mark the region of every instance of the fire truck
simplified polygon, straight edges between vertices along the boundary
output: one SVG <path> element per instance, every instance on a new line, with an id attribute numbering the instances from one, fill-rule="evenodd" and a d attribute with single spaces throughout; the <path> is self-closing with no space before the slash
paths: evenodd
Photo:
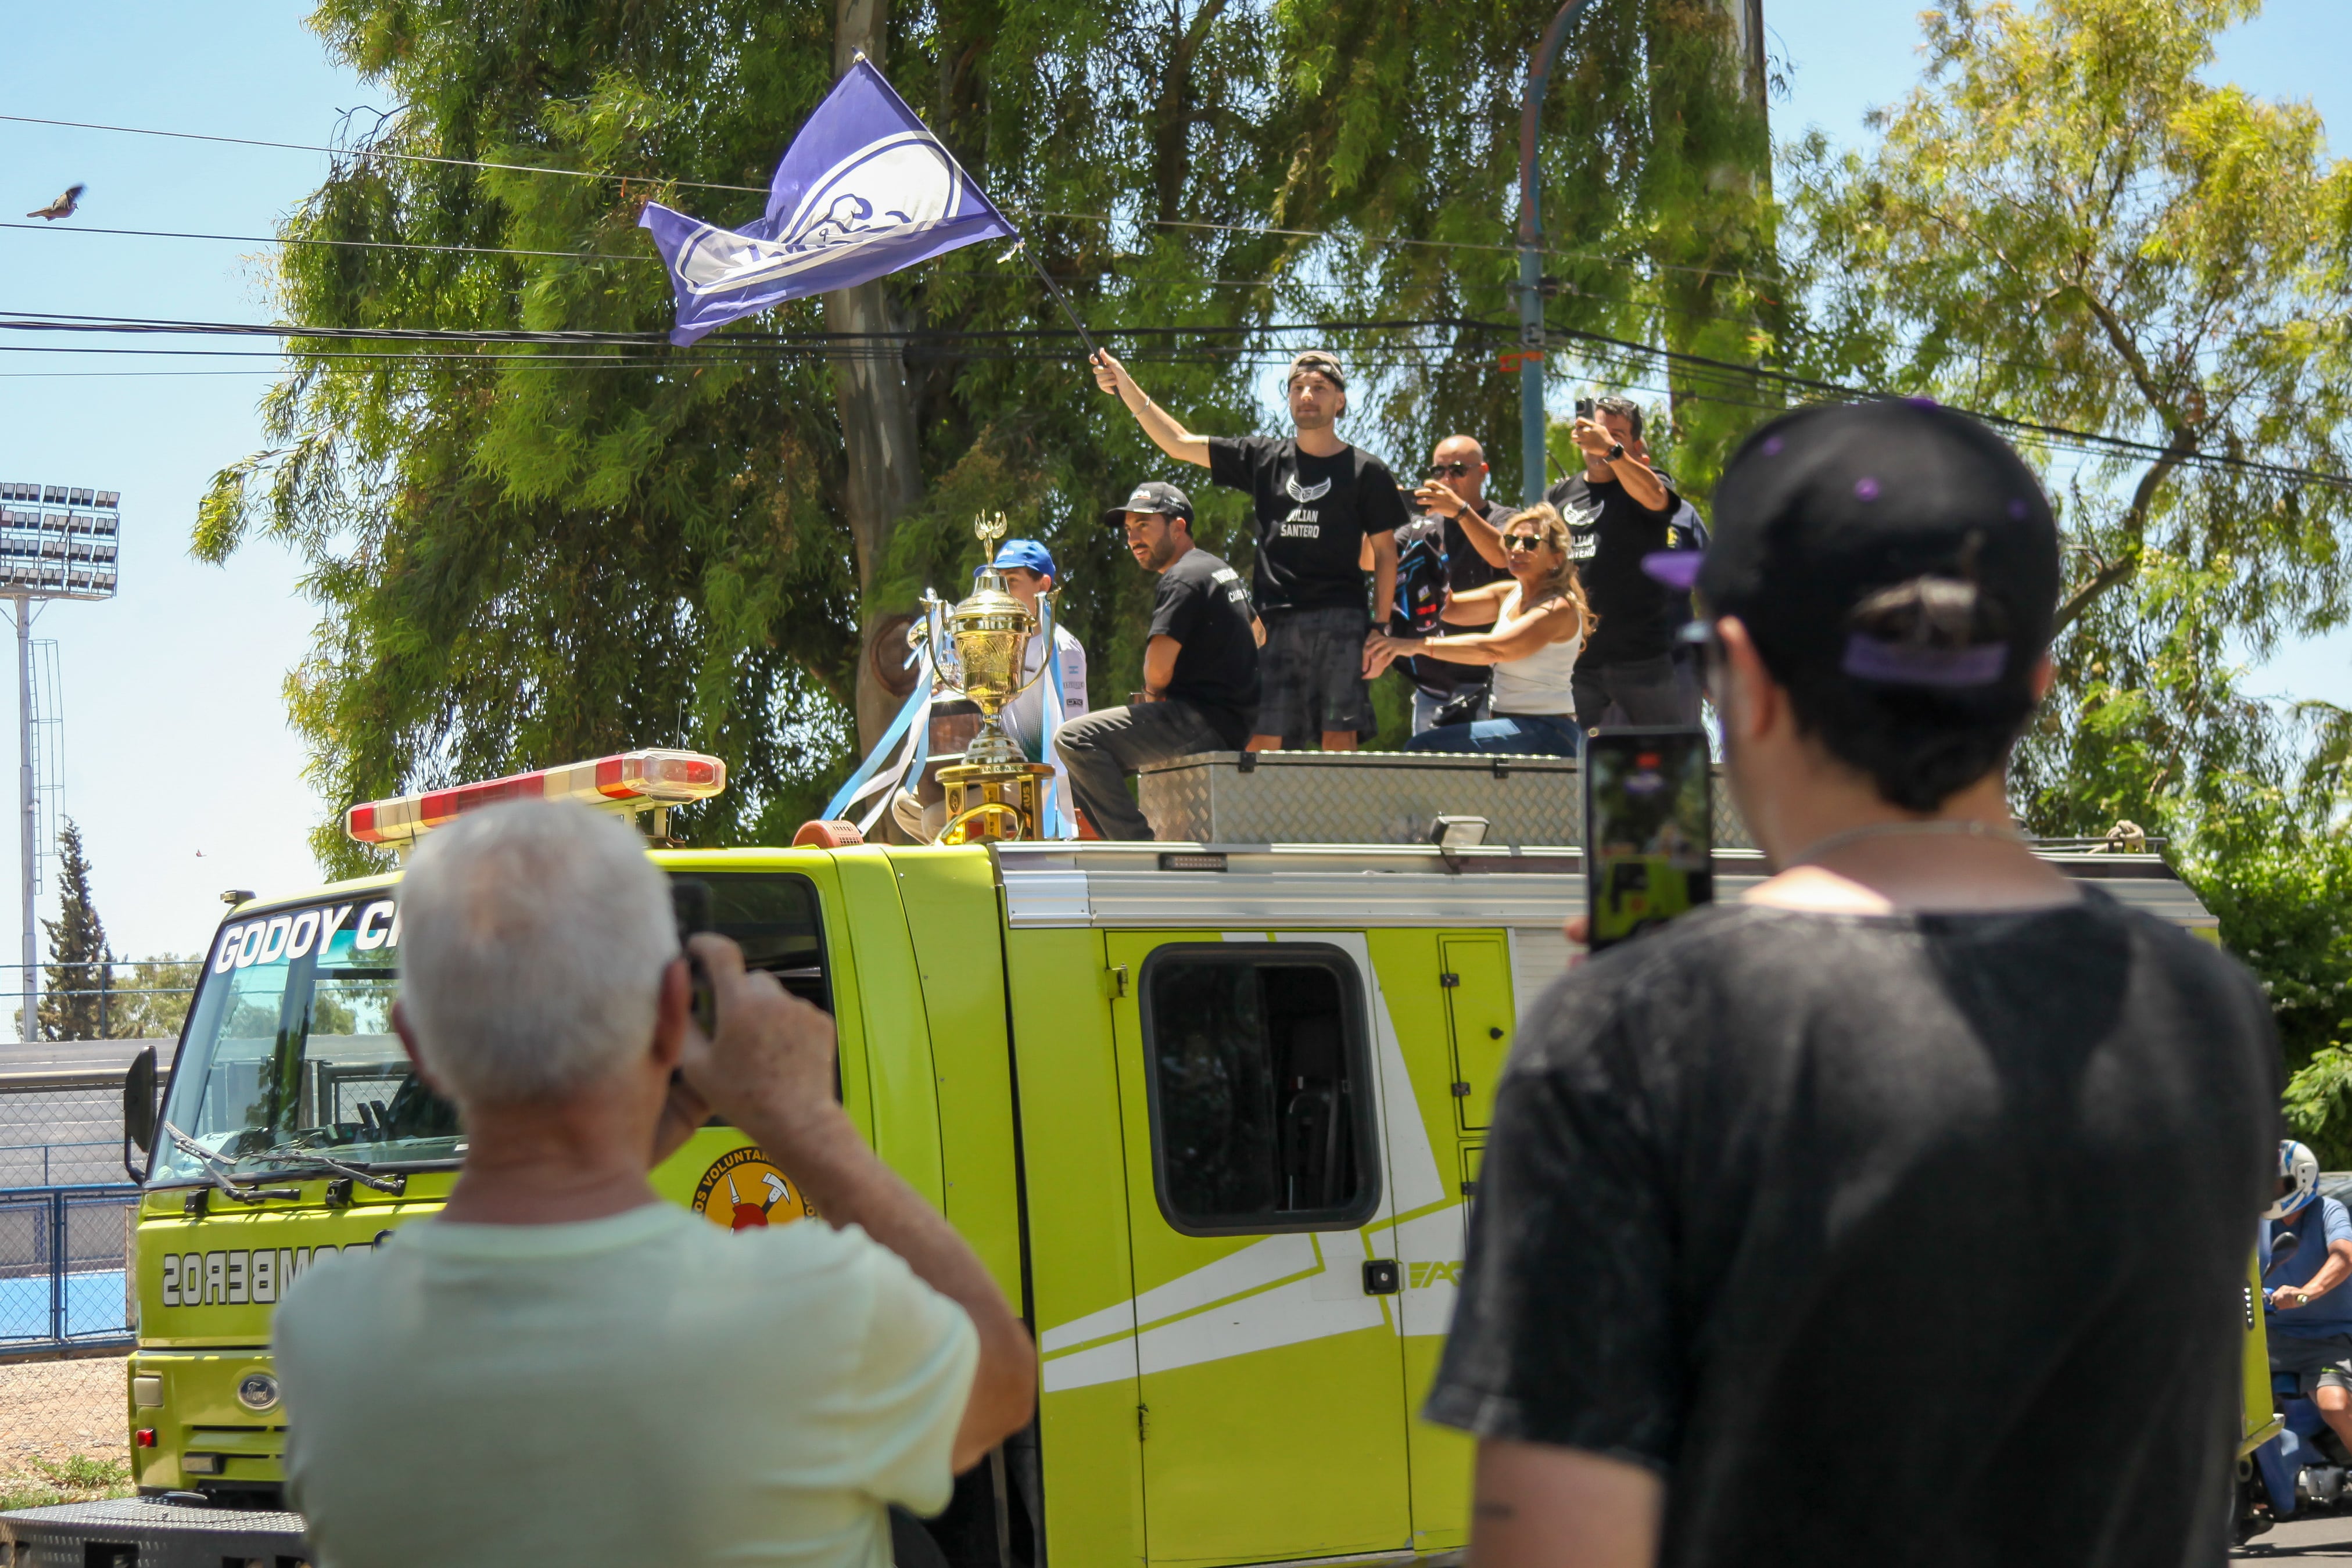
<path id="1" fill-rule="evenodd" d="M 656 864 L 708 886 L 712 925 L 837 1023 L 841 1098 L 863 1136 L 965 1235 L 1034 1331 L 1042 1354 L 1036 1422 L 967 1477 L 927 1537 L 955 1564 L 1404 1563 L 1449 1560 L 1467 1541 L 1469 1443 L 1418 1417 L 1454 1306 L 1496 1083 L 1522 1017 L 1572 955 L 1561 921 L 1583 906 L 1583 859 L 1573 842 L 1506 841 L 1477 817 L 1348 805 L 1396 789 L 1414 763 L 1305 755 L 1200 758 L 1199 798 L 1312 800 L 1334 841 L 861 843 L 820 829 L 792 848 L 663 848 L 666 809 L 724 788 L 718 758 L 652 750 L 352 809 L 347 827 L 362 842 L 396 846 L 480 805 L 530 796 L 589 800 L 649 816 Z M 71 1537 L 75 1562 L 298 1561 L 301 1521 L 281 1511 L 286 1419 L 268 1353 L 271 1307 L 324 1257 L 379 1245 L 444 1202 L 466 1147 L 453 1112 L 413 1078 L 389 1021 L 402 932 L 394 873 L 239 902 L 215 932 L 159 1110 L 151 1057 L 126 1092 L 127 1158 L 142 1184 L 131 1261 L 139 1328 L 126 1409 L 139 1499 L 0 1519 L 26 1556 Z M 734 1129 L 707 1127 L 652 1175 L 660 1194 L 732 1230 L 810 1221 L 791 1178 Z M 2067 871 L 2210 936 L 2214 922 L 2158 856 L 2063 845 L 2045 852 Z M 1437 796 L 1561 790 L 1557 759 L 1430 758 Z M 2250 1313 L 2249 1379 L 2248 1446 L 2271 1429 L 2258 1318 Z M 1718 896 L 1735 897 L 1766 871 L 1752 849 L 1717 850 Z"/>

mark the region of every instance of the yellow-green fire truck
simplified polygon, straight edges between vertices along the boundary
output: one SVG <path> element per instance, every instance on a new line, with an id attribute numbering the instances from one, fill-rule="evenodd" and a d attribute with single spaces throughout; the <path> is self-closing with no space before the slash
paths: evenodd
<path id="1" fill-rule="evenodd" d="M 837 1021 L 842 1097 L 873 1147 L 959 1227 L 1034 1329 L 1043 1355 L 1037 1425 L 965 1480 L 939 1535 L 956 1563 L 1044 1564 L 1407 1562 L 1454 1552 L 1467 1538 L 1468 1442 L 1416 1416 L 1453 1310 L 1495 1085 L 1521 1014 L 1570 957 L 1560 924 L 1584 899 L 1576 850 L 1019 841 L 952 848 L 652 849 L 665 871 L 710 885 L 715 927 Z M 134 1478 L 142 1495 L 194 1494 L 221 1506 L 280 1507 L 285 1422 L 268 1353 L 271 1305 L 330 1249 L 373 1247 L 443 1202 L 465 1146 L 452 1113 L 415 1082 L 388 1022 L 401 931 L 391 875 L 241 904 L 215 936 L 164 1096 L 134 1240 L 139 1343 L 130 1378 Z M 806 1210 L 787 1177 L 733 1130 L 709 1128 L 655 1173 L 662 1194 L 733 1228 L 797 1221 Z M 2154 856 L 2082 853 L 2056 857 L 2127 901 L 2210 930 L 2211 919 Z M 1719 896 L 1734 897 L 1763 870 L 1751 851 L 1719 855 Z M 416 829 L 467 801 L 393 803 Z M 543 792 L 506 779 L 482 799 Z"/>

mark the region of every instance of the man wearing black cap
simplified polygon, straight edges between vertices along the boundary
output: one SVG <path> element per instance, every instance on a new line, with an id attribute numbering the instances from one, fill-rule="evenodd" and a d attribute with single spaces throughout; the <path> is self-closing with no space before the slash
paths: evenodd
<path id="1" fill-rule="evenodd" d="M 1122 399 L 1147 434 L 1171 457 L 1208 467 L 1213 483 L 1252 493 L 1257 539 L 1252 597 L 1265 626 L 1263 699 L 1249 746 L 1254 750 L 1279 749 L 1287 733 L 1318 734 L 1324 750 L 1355 750 L 1359 734 L 1375 727 L 1361 662 L 1371 635 L 1386 630 L 1394 601 L 1398 556 L 1395 530 L 1409 520 L 1400 486 L 1381 461 L 1338 438 L 1335 426 L 1346 405 L 1344 373 L 1334 355 L 1313 350 L 1295 356 L 1285 381 L 1295 437 L 1212 438 L 1194 435 L 1142 392 L 1117 359 L 1099 351 L 1095 361 L 1097 384 Z M 1373 601 L 1368 615 L 1359 552 L 1367 539 L 1372 550 Z"/>
<path id="2" fill-rule="evenodd" d="M 1147 764 L 1209 751 L 1238 749 L 1248 737 L 1259 695 L 1259 644 L 1265 635 L 1236 571 L 1191 541 L 1192 509 L 1184 493 L 1172 485 L 1152 481 L 1138 486 L 1122 507 L 1105 513 L 1105 522 L 1124 528 L 1130 551 L 1145 569 L 1160 574 L 1144 666 L 1145 689 L 1131 706 L 1097 711 L 1060 727 L 1055 740 L 1076 801 L 1104 839 L 1150 840 L 1154 831 L 1128 792 L 1125 779 Z"/>
<path id="3" fill-rule="evenodd" d="M 2221 952 L 2058 873 L 2032 853 L 2008 812 L 2005 761 L 2046 688 L 2061 558 L 2050 508 L 2031 470 L 1983 425 L 1935 406 L 1889 402 L 1796 412 L 1751 435 L 1722 476 L 1713 543 L 1695 576 L 1732 794 L 1778 873 L 1747 894 L 1599 956 L 1553 986 L 1515 1046 L 1496 1103 L 1462 1292 L 1427 1414 L 1479 1436 L 1472 1552 L 1482 1565 L 1850 1565 L 2221 1564 L 2231 1503 L 2249 1245 L 2274 1176 L 2278 1065 L 2270 1011 L 2253 979 Z"/>

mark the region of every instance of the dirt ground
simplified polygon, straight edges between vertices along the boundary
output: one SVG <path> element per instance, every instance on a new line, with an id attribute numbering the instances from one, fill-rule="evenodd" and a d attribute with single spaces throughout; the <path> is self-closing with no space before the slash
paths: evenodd
<path id="1" fill-rule="evenodd" d="M 0 1364 L 0 1475 L 31 1473 L 34 1459 L 59 1462 L 79 1456 L 107 1462 L 121 1462 L 128 1458 L 126 1355 L 97 1358 Z"/>

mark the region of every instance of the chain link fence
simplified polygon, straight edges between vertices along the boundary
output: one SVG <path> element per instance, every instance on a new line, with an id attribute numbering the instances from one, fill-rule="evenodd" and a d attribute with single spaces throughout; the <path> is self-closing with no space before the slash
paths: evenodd
<path id="1" fill-rule="evenodd" d="M 0 1187 L 0 1507 L 21 1507 L 120 1494 L 128 1488 L 127 1353 L 135 1333 L 126 1266 L 128 1236 L 139 1189 L 121 1183 L 110 1186 Z"/>

